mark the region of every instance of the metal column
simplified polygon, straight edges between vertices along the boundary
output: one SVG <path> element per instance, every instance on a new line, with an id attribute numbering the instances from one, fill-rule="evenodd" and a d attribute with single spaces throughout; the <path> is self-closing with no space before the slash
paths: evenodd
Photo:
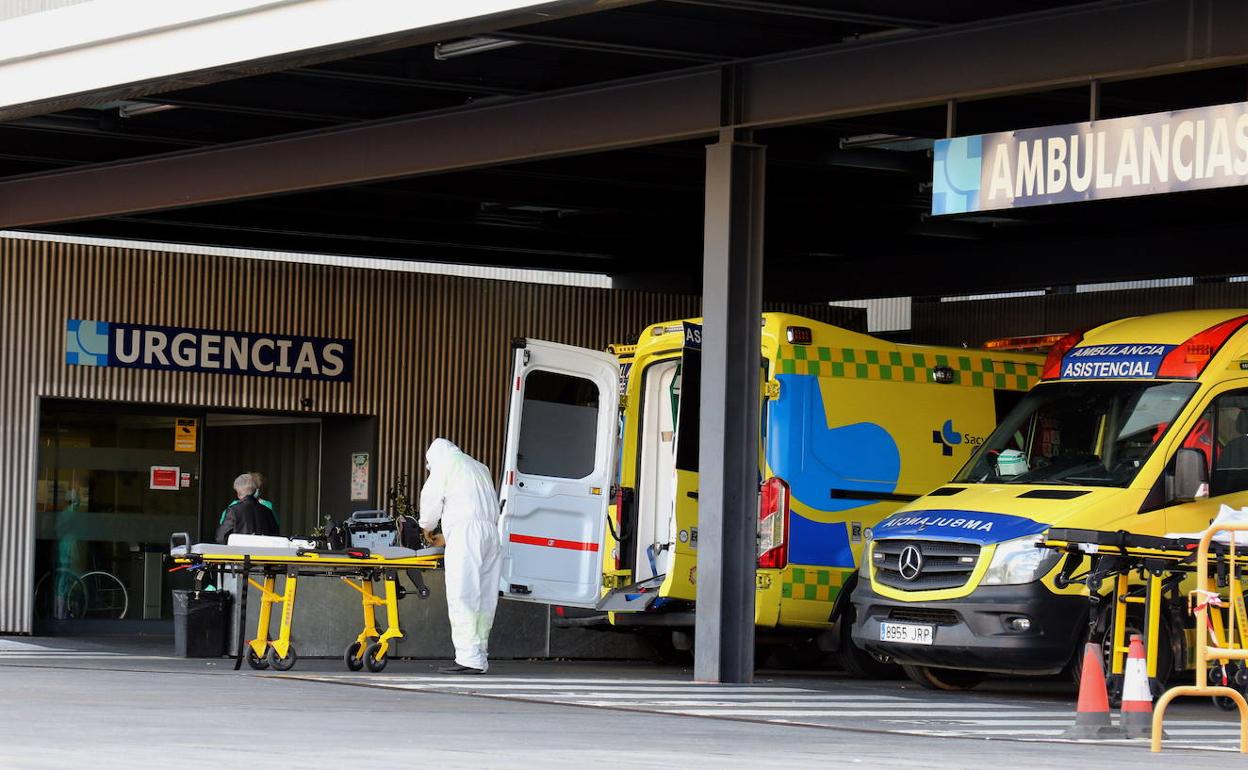
<path id="1" fill-rule="evenodd" d="M 748 133 L 724 128 L 717 143 L 707 148 L 704 247 L 702 366 L 699 467 L 700 474 L 695 655 L 695 680 L 741 683 L 752 681 L 754 649 L 754 608 L 758 488 L 764 174 L 765 148 L 750 143 Z"/>

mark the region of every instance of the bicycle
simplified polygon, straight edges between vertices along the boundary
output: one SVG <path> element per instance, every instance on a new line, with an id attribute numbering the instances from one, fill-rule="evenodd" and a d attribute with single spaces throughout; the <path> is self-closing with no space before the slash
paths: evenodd
<path id="1" fill-rule="evenodd" d="M 101 570 L 94 570 L 81 574 L 62 568 L 57 568 L 43 575 L 35 585 L 35 613 L 38 618 L 59 620 L 92 618 L 103 619 L 123 619 L 130 608 L 128 592 L 121 580 L 111 573 Z"/>

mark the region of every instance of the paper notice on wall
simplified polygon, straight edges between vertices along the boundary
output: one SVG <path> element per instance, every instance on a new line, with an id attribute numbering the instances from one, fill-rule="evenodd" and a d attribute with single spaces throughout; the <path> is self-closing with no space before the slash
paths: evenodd
<path id="1" fill-rule="evenodd" d="M 369 497 L 370 466 L 369 453 L 365 452 L 358 452 L 351 455 L 350 485 L 351 489 L 350 501 L 367 501 Z"/>

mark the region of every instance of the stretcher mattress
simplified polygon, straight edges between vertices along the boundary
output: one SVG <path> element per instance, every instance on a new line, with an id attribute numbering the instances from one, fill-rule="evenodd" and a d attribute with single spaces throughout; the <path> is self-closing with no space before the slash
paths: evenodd
<path id="1" fill-rule="evenodd" d="M 188 547 L 184 545 L 172 547 L 170 551 L 172 557 L 182 557 L 194 554 L 210 554 L 216 556 L 261 557 L 298 557 L 300 549 L 295 547 L 273 547 L 226 545 L 207 543 L 199 543 Z M 430 547 L 417 550 L 399 547 L 382 547 L 369 550 L 371 554 L 387 560 L 440 555 L 444 553 L 444 547 Z"/>

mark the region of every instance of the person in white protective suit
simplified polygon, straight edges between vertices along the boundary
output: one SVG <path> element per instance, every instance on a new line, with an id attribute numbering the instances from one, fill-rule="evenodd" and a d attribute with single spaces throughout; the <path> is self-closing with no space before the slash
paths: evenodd
<path id="1" fill-rule="evenodd" d="M 445 548 L 445 581 L 452 640 L 456 652 L 455 665 L 439 668 L 442 674 L 483 674 L 488 668 L 487 652 L 489 636 L 496 610 L 501 562 L 501 550 L 498 530 L 499 502 L 489 469 L 444 438 L 436 438 L 426 452 L 428 476 L 421 490 L 419 526 L 429 535 L 441 520 Z"/>

